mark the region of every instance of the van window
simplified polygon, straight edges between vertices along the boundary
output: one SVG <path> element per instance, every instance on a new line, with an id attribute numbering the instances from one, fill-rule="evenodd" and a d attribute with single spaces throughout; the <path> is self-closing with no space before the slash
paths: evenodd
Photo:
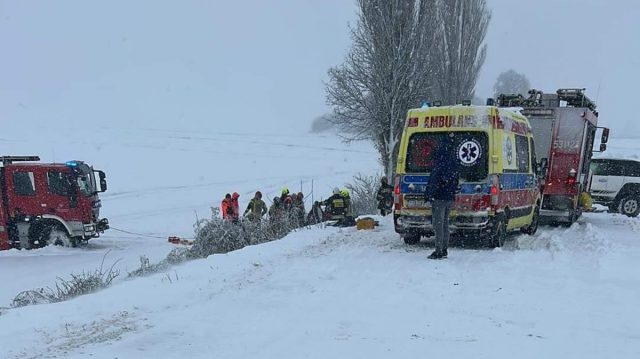
<path id="1" fill-rule="evenodd" d="M 48 187 L 48 191 L 53 194 L 64 196 L 71 194 L 72 189 L 70 180 L 68 174 L 63 172 L 55 171 L 50 171 L 47 173 Z"/>
<path id="2" fill-rule="evenodd" d="M 476 182 L 486 179 L 488 174 L 488 137 L 486 133 L 478 131 L 476 132 L 454 132 L 453 144 L 453 148 L 450 159 L 459 165 L 460 179 L 462 181 Z M 419 133 L 414 133 L 409 139 L 406 157 L 405 167 L 407 173 L 430 173 L 434 165 L 434 161 L 433 156 L 437 149 L 443 137 L 449 134 L 442 132 L 423 132 Z"/>
<path id="3" fill-rule="evenodd" d="M 530 162 L 529 146 L 527 137 L 519 135 L 515 135 L 516 153 L 516 159 L 518 170 L 521 173 L 529 171 L 529 160 Z"/>
<path id="4" fill-rule="evenodd" d="M 13 172 L 14 191 L 16 195 L 27 196 L 34 196 L 36 193 L 35 189 L 34 172 Z"/>
<path id="5" fill-rule="evenodd" d="M 626 161 L 625 166 L 625 176 L 632 177 L 640 177 L 640 162 L 630 161 Z"/>
<path id="6" fill-rule="evenodd" d="M 590 165 L 590 169 L 593 175 L 604 176 L 608 175 L 607 174 L 607 163 L 606 161 L 598 160 L 592 160 L 591 164 Z"/>
<path id="7" fill-rule="evenodd" d="M 623 165 L 619 161 L 605 160 L 593 160 L 590 167 L 593 175 L 606 176 L 624 176 L 624 170 Z"/>

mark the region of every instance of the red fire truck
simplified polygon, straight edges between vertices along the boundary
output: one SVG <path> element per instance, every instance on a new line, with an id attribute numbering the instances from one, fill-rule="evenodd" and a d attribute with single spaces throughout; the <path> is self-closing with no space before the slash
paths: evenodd
<path id="1" fill-rule="evenodd" d="M 570 225 L 575 222 L 582 212 L 579 200 L 582 193 L 589 191 L 590 183 L 589 167 L 592 156 L 597 129 L 603 129 L 599 151 L 605 151 L 609 133 L 608 128 L 597 127 L 598 117 L 595 103 L 584 94 L 585 89 L 560 89 L 554 94 L 548 94 L 535 90 L 530 90 L 527 98 L 521 95 L 501 95 L 497 97 L 498 107 L 522 107 L 521 113 L 528 118 L 534 135 L 536 156 L 539 161 L 538 172 L 541 179 L 543 197 L 541 202 L 540 219 L 545 222 Z"/>
<path id="2" fill-rule="evenodd" d="M 101 204 L 98 193 L 106 191 L 107 186 L 105 173 L 92 167 L 81 161 L 69 161 L 65 163 L 38 163 L 39 156 L 0 156 L 2 163 L 0 170 L 0 189 L 2 196 L 0 204 L 0 250 L 14 248 L 36 248 L 51 244 L 67 246 L 75 246 L 78 242 L 97 237 L 109 228 L 108 219 L 98 217 Z M 99 182 L 95 181 L 98 173 Z"/>

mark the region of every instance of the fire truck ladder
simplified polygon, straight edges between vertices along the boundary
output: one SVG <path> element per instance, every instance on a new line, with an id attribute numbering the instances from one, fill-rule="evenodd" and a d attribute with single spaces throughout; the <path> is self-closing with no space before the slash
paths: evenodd
<path id="1" fill-rule="evenodd" d="M 568 88 L 566 89 L 558 89 L 555 95 L 551 94 L 545 94 L 541 91 L 533 89 L 528 91 L 529 96 L 525 97 L 520 94 L 500 94 L 497 99 L 497 105 L 500 107 L 558 107 L 561 101 L 565 101 L 567 106 L 574 107 L 584 107 L 596 113 L 596 104 L 584 94 L 586 89 Z"/>
<path id="2" fill-rule="evenodd" d="M 502 107 L 543 107 L 541 100 L 542 96 L 542 91 L 532 89 L 528 91 L 529 96 L 525 97 L 520 94 L 500 94 L 497 99 L 497 106 Z"/>
<path id="3" fill-rule="evenodd" d="M 589 108 L 592 112 L 596 112 L 596 104 L 585 95 L 584 92 L 587 89 L 560 89 L 556 92 L 560 101 L 566 101 L 568 106 L 577 107 L 584 107 Z"/>
<path id="4" fill-rule="evenodd" d="M 1 160 L 3 165 L 7 165 L 13 163 L 13 162 L 30 161 L 40 161 L 40 157 L 38 156 L 0 156 L 0 160 Z"/>

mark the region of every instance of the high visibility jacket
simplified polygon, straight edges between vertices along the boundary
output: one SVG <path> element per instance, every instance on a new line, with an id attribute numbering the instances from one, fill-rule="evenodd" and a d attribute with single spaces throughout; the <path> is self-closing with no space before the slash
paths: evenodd
<path id="1" fill-rule="evenodd" d="M 326 200 L 325 199 L 324 204 L 328 207 L 331 214 L 333 216 L 345 215 L 347 211 L 347 204 L 344 198 L 339 194 L 334 194 Z"/>
<path id="2" fill-rule="evenodd" d="M 222 218 L 225 219 L 232 219 L 233 217 L 233 206 L 231 201 L 232 200 L 224 198 L 221 204 L 221 208 Z"/>
<path id="3" fill-rule="evenodd" d="M 244 213 L 246 216 L 247 212 L 251 218 L 255 219 L 260 218 L 266 214 L 267 212 L 267 208 L 265 202 L 260 199 L 253 197 L 255 198 L 252 198 L 247 207 Z"/>

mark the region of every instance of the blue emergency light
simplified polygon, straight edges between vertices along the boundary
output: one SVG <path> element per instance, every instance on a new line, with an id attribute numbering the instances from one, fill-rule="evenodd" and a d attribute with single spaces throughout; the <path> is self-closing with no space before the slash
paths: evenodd
<path id="1" fill-rule="evenodd" d="M 430 107 L 430 103 L 425 101 L 424 103 L 423 101 L 421 108 L 426 108 Z"/>
<path id="2" fill-rule="evenodd" d="M 69 167 L 76 167 L 78 166 L 78 162 L 74 160 L 70 161 L 65 162 L 65 165 Z"/>

